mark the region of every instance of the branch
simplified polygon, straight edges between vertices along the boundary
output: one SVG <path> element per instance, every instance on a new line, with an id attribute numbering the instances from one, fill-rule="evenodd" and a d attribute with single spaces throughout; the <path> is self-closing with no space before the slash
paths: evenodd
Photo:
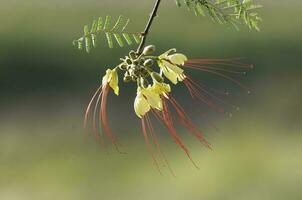
<path id="1" fill-rule="evenodd" d="M 148 21 L 148 22 L 145 28 L 144 32 L 141 33 L 142 37 L 140 45 L 138 46 L 137 53 L 140 54 L 141 54 L 142 51 L 146 41 L 147 37 L 148 34 L 151 27 L 152 23 L 154 19 L 157 15 L 157 11 L 159 7 L 159 5 L 161 1 L 162 0 L 156 0 L 156 2 L 153 9 Z"/>

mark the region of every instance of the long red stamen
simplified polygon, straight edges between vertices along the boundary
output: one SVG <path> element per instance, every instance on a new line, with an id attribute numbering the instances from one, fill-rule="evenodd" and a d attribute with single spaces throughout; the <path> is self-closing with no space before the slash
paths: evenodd
<path id="1" fill-rule="evenodd" d="M 98 124 L 96 119 L 97 113 L 97 109 L 103 92 L 102 90 L 99 94 L 95 104 L 93 115 L 93 130 L 95 137 L 101 145 L 105 147 L 105 144 L 100 132 L 99 133 L 99 129 Z"/>
<path id="2" fill-rule="evenodd" d="M 217 105 L 212 101 L 208 98 L 207 98 L 202 94 L 201 93 L 194 85 L 188 78 L 183 81 L 185 85 L 188 89 L 193 99 L 197 99 L 201 101 L 207 105 L 212 108 L 217 112 L 219 113 L 223 113 L 224 111 L 225 110 L 221 107 Z"/>
<path id="3" fill-rule="evenodd" d="M 179 118 L 180 118 L 180 122 L 184 125 L 189 132 L 190 133 L 194 135 L 198 140 L 209 148 L 212 149 L 210 144 L 205 138 L 203 135 L 202 130 L 201 132 L 198 128 L 192 121 L 188 116 L 182 106 L 170 95 L 169 94 L 169 99 L 171 103 L 175 109 L 178 114 Z"/>
<path id="4" fill-rule="evenodd" d="M 219 72 L 213 70 L 202 68 L 195 68 L 205 72 L 214 74 L 221 77 L 234 83 L 240 87 L 248 91 L 249 91 L 249 88 L 241 83 L 235 79 L 229 76 Z M 184 66 L 187 67 L 189 66 Z"/>
<path id="5" fill-rule="evenodd" d="M 146 117 L 147 125 L 149 129 L 149 131 L 154 141 L 155 146 L 156 145 L 158 152 L 160 155 L 162 159 L 162 160 L 166 165 L 173 176 L 175 176 L 175 175 L 165 155 L 162 151 L 156 134 L 150 118 L 148 114 L 146 114 Z"/>
<path id="6" fill-rule="evenodd" d="M 84 128 L 87 128 L 88 118 L 89 120 L 89 115 L 91 110 L 91 106 L 97 95 L 101 89 L 102 88 L 102 84 L 96 91 L 92 97 L 87 107 L 84 118 Z"/>
<path id="7" fill-rule="evenodd" d="M 150 143 L 148 133 L 146 127 L 145 117 L 142 117 L 141 120 L 142 128 L 145 142 L 147 146 L 147 148 L 152 158 L 153 162 L 153 163 L 156 167 L 160 174 L 162 174 L 156 158 L 153 152 L 152 145 Z"/>
<path id="8" fill-rule="evenodd" d="M 105 134 L 106 134 L 108 138 L 114 145 L 117 150 L 117 151 L 121 153 L 121 152 L 119 149 L 118 141 L 117 140 L 113 134 L 112 131 L 109 126 L 107 115 L 107 108 L 106 110 L 107 104 L 107 99 L 109 91 L 109 89 L 110 89 L 108 84 L 107 84 L 103 86 L 102 91 L 103 93 L 101 101 L 100 111 L 99 115 L 101 124 Z"/>
<path id="9" fill-rule="evenodd" d="M 87 128 L 88 124 L 89 116 L 91 112 L 93 102 L 94 102 L 96 98 L 96 101 L 93 110 L 92 127 L 94 134 L 95 137 L 101 145 L 101 146 L 105 147 L 106 146 L 99 130 L 98 124 L 96 118 L 97 113 L 97 109 L 99 105 L 100 100 L 103 93 L 103 91 L 101 90 L 103 86 L 101 85 L 96 91 L 92 97 L 87 107 L 84 118 L 84 128 Z"/>
<path id="10" fill-rule="evenodd" d="M 173 120 L 170 112 L 168 106 L 163 97 L 163 106 L 162 115 L 163 121 L 168 131 L 168 132 L 171 136 L 175 142 L 186 154 L 190 160 L 197 169 L 199 169 L 200 168 L 196 165 L 191 156 L 188 149 L 187 148 L 182 142 L 179 136 L 178 135 L 173 123 Z"/>
<path id="11" fill-rule="evenodd" d="M 187 61 L 186 64 L 190 64 L 207 65 L 221 65 L 233 67 L 245 69 L 252 69 L 253 67 L 253 65 L 240 62 L 243 58 L 234 58 L 230 59 L 192 59 Z"/>
<path id="12" fill-rule="evenodd" d="M 213 70 L 231 73 L 233 74 L 246 75 L 246 72 L 244 71 L 239 71 L 226 69 L 222 68 L 214 67 L 199 65 L 188 64 L 185 66 L 193 69 L 201 70 L 204 69 Z"/>

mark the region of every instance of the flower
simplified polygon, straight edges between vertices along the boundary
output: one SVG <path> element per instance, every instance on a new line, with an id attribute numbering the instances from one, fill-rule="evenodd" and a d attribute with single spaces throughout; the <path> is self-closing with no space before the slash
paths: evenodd
<path id="1" fill-rule="evenodd" d="M 155 90 L 154 89 L 152 86 L 148 86 L 147 88 L 138 87 L 137 91 L 137 95 L 134 102 L 134 109 L 137 116 L 141 118 L 148 112 L 149 112 L 151 108 L 154 108 L 158 110 L 162 110 L 162 101 L 160 95 L 160 93 Z"/>
<path id="2" fill-rule="evenodd" d="M 155 120 L 166 128 L 167 132 L 175 142 L 183 151 L 195 166 L 199 168 L 193 160 L 187 147 L 183 142 L 179 133 L 179 127 L 185 128 L 189 134 L 190 134 L 211 150 L 211 146 L 204 137 L 203 133 L 190 117 L 183 106 L 176 100 L 171 92 L 170 84 L 165 83 L 165 77 L 174 84 L 181 82 L 184 84 L 195 103 L 202 103 L 219 113 L 227 113 L 224 106 L 232 106 L 227 109 L 235 107 L 223 99 L 224 92 L 209 87 L 193 79 L 189 74 L 185 73 L 182 68 L 190 70 L 191 69 L 218 76 L 230 81 L 245 89 L 248 89 L 231 75 L 244 75 L 246 70 L 252 68 L 252 65 L 248 65 L 240 62 L 240 60 L 226 59 L 202 59 L 188 60 L 184 54 L 176 53 L 176 49 L 172 49 L 159 56 L 153 56 L 151 55 L 155 48 L 154 46 L 148 46 L 143 54 L 138 54 L 132 50 L 122 61 L 116 68 L 107 70 L 105 75 L 102 80 L 102 84 L 97 90 L 93 96 L 87 107 L 84 119 L 84 126 L 87 127 L 88 120 L 92 115 L 92 126 L 96 139 L 104 146 L 103 134 L 113 143 L 119 152 L 119 143 L 112 130 L 109 126 L 109 121 L 107 115 L 107 107 L 110 87 L 117 96 L 119 94 L 118 77 L 118 72 L 124 71 L 124 83 L 133 82 L 137 84 L 137 93 L 134 102 L 134 109 L 135 113 L 140 119 L 144 138 L 150 154 L 156 167 L 160 172 L 160 166 L 158 162 L 158 158 L 167 166 L 170 172 L 174 174 L 164 154 L 161 149 L 157 136 L 157 129 L 152 124 Z M 156 59 L 160 72 L 154 71 L 153 64 Z M 192 106 L 196 109 L 200 107 L 199 104 Z"/>
<path id="3" fill-rule="evenodd" d="M 180 66 L 185 65 L 183 64 L 187 61 L 187 57 L 184 54 L 176 53 L 169 55 L 171 52 L 176 52 L 176 49 L 171 49 L 159 56 L 158 64 L 161 69 L 161 70 L 166 77 L 174 84 L 176 84 L 179 82 L 177 81 L 182 81 L 185 79 L 184 70 L 179 67 Z"/>
<path id="4" fill-rule="evenodd" d="M 109 85 L 113 90 L 116 95 L 120 95 L 119 94 L 118 77 L 116 69 L 107 69 L 106 72 L 106 74 L 104 75 L 102 80 L 103 86 L 107 85 L 109 82 Z"/>
<path id="5" fill-rule="evenodd" d="M 160 83 L 156 81 L 154 81 L 152 86 L 151 87 L 152 90 L 156 93 L 160 95 L 162 95 L 167 98 L 168 98 L 168 95 L 167 94 L 171 92 L 171 88 L 169 84 L 164 83 Z"/>

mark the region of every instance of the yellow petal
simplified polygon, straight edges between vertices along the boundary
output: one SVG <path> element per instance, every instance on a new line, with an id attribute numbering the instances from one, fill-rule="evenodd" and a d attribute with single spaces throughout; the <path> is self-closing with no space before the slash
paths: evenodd
<path id="1" fill-rule="evenodd" d="M 115 94 L 118 95 L 119 95 L 119 91 L 118 80 L 118 75 L 116 70 L 114 70 L 116 69 L 112 70 L 111 77 L 111 79 L 109 83 L 110 87 L 113 89 Z"/>
<path id="2" fill-rule="evenodd" d="M 168 68 L 163 68 L 162 70 L 164 75 L 165 75 L 166 78 L 170 80 L 173 84 L 177 84 L 178 83 L 177 79 L 178 81 L 178 74 L 176 74 L 176 73 L 172 71 L 167 69 Z"/>
<path id="3" fill-rule="evenodd" d="M 160 93 L 156 93 L 151 87 L 146 88 L 148 89 L 143 89 L 142 92 L 143 96 L 144 96 L 151 107 L 159 110 L 162 110 L 162 101 L 159 94 Z"/>
<path id="4" fill-rule="evenodd" d="M 152 88 L 154 92 L 159 94 L 160 95 L 171 92 L 171 88 L 169 84 L 164 83 L 160 83 L 155 81 L 154 82 L 152 86 Z"/>
<path id="5" fill-rule="evenodd" d="M 162 70 L 164 74 L 173 84 L 177 84 L 178 80 L 179 81 L 185 80 L 181 77 L 185 77 L 183 73 L 183 70 L 179 67 L 170 63 L 170 62 L 163 60 L 158 62 L 159 66 Z"/>
<path id="6" fill-rule="evenodd" d="M 171 52 L 176 52 L 176 51 L 175 47 L 174 49 L 171 49 L 167 51 L 161 55 L 160 54 L 159 59 L 166 59 Z"/>
<path id="7" fill-rule="evenodd" d="M 173 54 L 169 56 L 168 55 L 168 60 L 169 60 L 173 63 L 179 65 L 184 65 L 184 63 L 188 60 L 186 56 L 184 54 L 176 53 L 177 54 Z"/>
<path id="8" fill-rule="evenodd" d="M 137 116 L 141 118 L 148 112 L 149 112 L 150 108 L 151 108 L 148 102 L 145 97 L 144 98 L 141 92 L 138 92 L 138 93 L 135 99 L 134 104 L 134 109 Z"/>
<path id="9" fill-rule="evenodd" d="M 109 86 L 113 89 L 115 94 L 118 95 L 119 95 L 119 94 L 118 77 L 116 69 L 110 70 L 112 69 L 107 69 L 105 76 L 103 77 L 102 84 L 105 85 L 109 83 Z"/>
<path id="10" fill-rule="evenodd" d="M 164 60 L 162 61 L 164 66 L 165 67 L 169 69 L 167 70 L 170 70 L 178 74 L 181 74 L 185 71 L 176 65 L 174 64 L 173 64 L 170 62 Z"/>

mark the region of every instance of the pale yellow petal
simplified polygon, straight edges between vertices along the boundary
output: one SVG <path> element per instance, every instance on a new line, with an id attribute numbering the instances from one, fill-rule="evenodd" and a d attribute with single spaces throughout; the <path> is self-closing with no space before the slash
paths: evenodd
<path id="1" fill-rule="evenodd" d="M 178 80 L 177 82 L 178 78 L 177 79 L 178 75 L 177 73 L 176 75 L 176 73 L 172 71 L 167 69 L 168 68 L 162 68 L 162 71 L 166 78 L 170 80 L 173 84 L 177 84 Z"/>
<path id="2" fill-rule="evenodd" d="M 118 77 L 117 71 L 115 69 L 111 70 L 112 69 L 107 69 L 105 74 L 102 80 L 102 84 L 104 85 L 109 84 L 109 85 L 113 90 L 116 95 L 119 95 Z"/>
<path id="3" fill-rule="evenodd" d="M 173 63 L 179 65 L 184 65 L 184 63 L 188 60 L 186 56 L 184 54 L 176 53 L 177 54 L 173 54 L 169 56 L 168 55 L 168 60 L 169 60 Z"/>
<path id="4" fill-rule="evenodd" d="M 176 52 L 176 51 L 175 47 L 174 49 L 171 49 L 167 51 L 161 55 L 160 54 L 159 59 L 166 59 L 171 52 Z"/>
<path id="5" fill-rule="evenodd" d="M 136 97 L 134 103 L 134 109 L 137 116 L 141 118 L 148 112 L 149 112 L 151 108 L 148 102 L 143 96 L 140 92 L 139 92 Z"/>
<path id="6" fill-rule="evenodd" d="M 119 95 L 119 92 L 118 79 L 117 71 L 115 69 L 113 70 L 112 70 L 111 74 L 111 78 L 109 84 L 112 89 L 113 89 L 115 94 L 118 95 Z"/>
<path id="7" fill-rule="evenodd" d="M 111 69 L 107 69 L 106 72 L 107 73 L 103 76 L 102 83 L 104 85 L 106 85 L 109 81 L 110 79 Z"/>
<path id="8" fill-rule="evenodd" d="M 153 91 L 161 95 L 165 93 L 167 93 L 171 92 L 171 88 L 169 84 L 164 83 L 160 83 L 155 81 L 154 82 L 152 86 Z"/>
<path id="9" fill-rule="evenodd" d="M 147 101 L 152 108 L 155 108 L 159 110 L 162 110 L 162 101 L 159 94 L 153 91 L 151 87 L 148 88 L 143 90 L 142 93 L 144 96 L 145 98 L 146 96 Z"/>
<path id="10" fill-rule="evenodd" d="M 170 70 L 178 74 L 181 74 L 185 71 L 179 67 L 178 66 L 167 61 L 163 60 L 162 62 L 164 67 L 168 68 L 168 70 Z"/>

